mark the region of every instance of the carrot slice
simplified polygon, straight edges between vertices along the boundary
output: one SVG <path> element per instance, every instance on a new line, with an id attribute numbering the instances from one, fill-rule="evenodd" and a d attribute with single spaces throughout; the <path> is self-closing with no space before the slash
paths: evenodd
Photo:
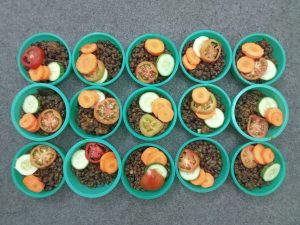
<path id="1" fill-rule="evenodd" d="M 269 108 L 266 112 L 265 116 L 268 122 L 274 125 L 275 126 L 281 126 L 283 122 L 283 114 L 281 110 L 277 108 Z"/>
<path id="2" fill-rule="evenodd" d="M 164 98 L 159 98 L 155 100 L 154 100 L 152 104 L 152 110 L 153 114 L 157 117 L 158 111 L 163 107 L 167 107 L 172 108 L 171 102 L 168 100 Z"/>
<path id="3" fill-rule="evenodd" d="M 258 59 L 264 55 L 264 50 L 261 46 L 257 44 L 252 42 L 249 42 L 242 45 L 242 52 L 247 56 L 253 59 Z"/>
<path id="4" fill-rule="evenodd" d="M 118 169 L 118 162 L 115 156 L 111 156 L 104 159 L 106 160 L 102 160 L 102 162 L 100 162 L 100 170 L 102 167 L 102 171 L 108 173 L 108 174 L 112 174 L 116 172 Z M 102 165 L 104 166 L 101 166 Z"/>
<path id="5" fill-rule="evenodd" d="M 186 54 L 182 57 L 182 62 L 184 66 L 187 70 L 192 70 L 196 68 L 198 66 L 196 65 L 190 64 L 188 61 Z"/>
<path id="6" fill-rule="evenodd" d="M 100 162 L 100 170 L 104 172 L 108 172 L 106 171 L 107 167 L 111 167 L 110 166 L 105 164 L 113 158 L 116 158 L 114 153 L 112 152 L 108 152 L 106 153 L 101 157 Z M 108 164 L 110 164 L 109 162 Z M 110 171 L 112 171 L 111 169 Z"/>
<path id="7" fill-rule="evenodd" d="M 37 132 L 40 128 L 40 126 L 38 120 L 36 120 L 33 126 L 27 129 L 27 131 L 32 132 L 32 133 Z"/>
<path id="8" fill-rule="evenodd" d="M 161 40 L 157 38 L 152 38 L 154 39 L 149 39 L 145 41 L 145 48 L 147 51 L 149 53 L 154 56 L 158 56 L 162 54 L 163 53 L 165 49 L 165 45 L 164 44 L 162 40 L 161 42 Z"/>
<path id="9" fill-rule="evenodd" d="M 85 90 L 81 92 L 78 97 L 78 102 L 81 107 L 85 108 L 89 108 L 93 107 L 96 103 L 95 94 L 94 96 L 93 92 L 86 90 Z"/>
<path id="10" fill-rule="evenodd" d="M 98 102 L 100 97 L 99 96 L 96 91 L 93 90 L 89 92 L 94 96 L 95 100 L 95 104 Z"/>
<path id="11" fill-rule="evenodd" d="M 85 54 L 92 53 L 97 50 L 97 46 L 96 43 L 89 43 L 91 44 L 87 44 L 81 47 L 80 51 Z"/>
<path id="12" fill-rule="evenodd" d="M 213 186 L 214 182 L 214 178 L 211 174 L 206 172 L 205 175 L 205 179 L 201 185 L 203 188 L 208 188 Z"/>
<path id="13" fill-rule="evenodd" d="M 163 165 L 166 165 L 167 163 L 167 158 L 165 154 L 161 151 L 158 151 L 151 153 L 146 161 L 145 165 L 147 165 L 147 166 L 154 163 L 159 163 Z"/>
<path id="14" fill-rule="evenodd" d="M 44 81 L 45 81 L 49 80 L 51 73 L 50 68 L 47 66 L 43 66 L 44 68 L 44 73 L 42 79 Z"/>
<path id="15" fill-rule="evenodd" d="M 203 104 L 208 102 L 210 97 L 210 92 L 204 87 L 197 87 L 199 88 L 195 88 L 192 92 L 192 97 L 194 101 L 195 102 L 199 104 Z"/>
<path id="16" fill-rule="evenodd" d="M 28 129 L 29 129 L 35 126 L 36 121 L 37 123 L 37 118 L 32 114 L 28 113 L 26 114 L 24 114 L 20 120 L 19 123 L 20 127 L 22 127 L 22 128 L 27 130 Z"/>
<path id="17" fill-rule="evenodd" d="M 28 72 L 30 77 L 32 81 L 37 82 L 42 80 L 44 73 L 44 66 L 42 65 L 41 64 L 38 68 L 34 69 L 29 69 L 29 71 Z"/>
<path id="18" fill-rule="evenodd" d="M 148 147 L 148 148 L 144 150 L 141 156 L 141 159 L 144 163 L 145 165 L 148 161 L 149 157 L 152 153 L 157 152 L 160 150 L 154 147 Z"/>
<path id="19" fill-rule="evenodd" d="M 96 69 L 97 65 L 97 59 L 95 55 L 90 53 L 88 54 L 81 54 L 77 60 L 76 63 L 76 67 L 80 73 L 87 75 L 92 73 Z"/>
<path id="20" fill-rule="evenodd" d="M 267 148 L 263 149 L 262 153 L 262 157 L 264 161 L 265 165 L 266 164 L 273 162 L 275 158 L 275 156 L 273 152 L 270 148 Z"/>
<path id="21" fill-rule="evenodd" d="M 240 72 L 244 73 L 248 73 L 252 72 L 255 66 L 255 61 L 251 58 L 246 56 L 242 56 L 244 57 L 239 58 L 237 62 L 237 67 Z"/>
<path id="22" fill-rule="evenodd" d="M 262 156 L 262 152 L 265 148 L 264 145 L 260 144 L 257 144 L 253 149 L 253 153 L 254 161 L 259 164 L 264 165 L 265 163 Z"/>
<path id="23" fill-rule="evenodd" d="M 44 190 L 45 184 L 42 182 L 41 182 L 40 178 L 37 177 L 33 175 L 29 175 L 31 176 L 25 176 L 23 180 L 24 185 L 31 191 L 34 192 L 42 192 Z"/>
<path id="24" fill-rule="evenodd" d="M 200 119 L 204 120 L 212 118 L 215 114 L 216 112 L 216 110 L 213 110 L 211 113 L 207 114 L 202 114 L 198 112 L 194 112 L 196 116 Z"/>
<path id="25" fill-rule="evenodd" d="M 200 174 L 197 179 L 189 181 L 194 185 L 199 185 L 203 184 L 203 183 L 206 179 L 206 174 L 204 170 L 202 168 L 200 171 Z"/>
<path id="26" fill-rule="evenodd" d="M 167 123 L 171 121 L 173 119 L 174 115 L 174 111 L 170 108 L 168 106 L 165 106 L 161 107 L 157 114 L 158 119 L 163 122 Z"/>
<path id="27" fill-rule="evenodd" d="M 199 59 L 201 58 L 197 56 L 192 47 L 191 47 L 187 49 L 185 54 L 186 54 L 187 59 L 189 63 L 193 65 L 197 65 L 199 64 L 201 60 Z"/>

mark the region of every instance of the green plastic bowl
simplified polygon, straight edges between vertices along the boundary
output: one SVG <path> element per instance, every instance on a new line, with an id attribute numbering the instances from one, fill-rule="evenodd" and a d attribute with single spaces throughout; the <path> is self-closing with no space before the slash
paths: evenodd
<path id="1" fill-rule="evenodd" d="M 121 43 L 113 36 L 107 33 L 97 32 L 93 33 L 91 33 L 86 35 L 79 40 L 75 46 L 73 50 L 72 59 L 72 66 L 75 73 L 79 79 L 83 82 L 88 85 L 101 86 L 105 86 L 114 83 L 121 75 L 125 66 L 125 54 L 124 49 Z M 86 44 L 93 43 L 94 43 L 100 40 L 103 41 L 109 41 L 119 49 L 122 55 L 122 64 L 120 69 L 113 79 L 110 80 L 100 84 L 91 82 L 85 79 L 82 75 L 77 69 L 76 66 L 76 62 L 79 56 L 80 50 L 81 47 Z"/>
<path id="2" fill-rule="evenodd" d="M 276 89 L 270 86 L 262 84 L 255 84 L 257 85 L 252 85 L 245 88 L 241 91 L 238 94 L 234 99 L 232 105 L 231 111 L 231 115 L 232 119 L 231 120 L 234 127 L 241 135 L 248 139 L 252 141 L 268 141 L 277 137 L 283 132 L 288 122 L 289 114 L 288 105 L 285 99 L 281 93 Z M 238 101 L 241 96 L 245 93 L 251 90 L 258 90 L 266 96 L 271 97 L 277 102 L 279 109 L 283 112 L 284 116 L 284 120 L 282 125 L 278 127 L 272 126 L 269 130 L 265 138 L 255 138 L 249 135 L 241 129 L 237 123 L 235 115 L 235 108 Z"/>
<path id="3" fill-rule="evenodd" d="M 66 69 L 64 74 L 58 79 L 52 82 L 47 83 L 49 84 L 56 85 L 60 83 L 67 78 L 71 71 L 71 52 L 69 47 L 65 40 L 63 39 L 59 36 L 55 34 L 49 33 L 38 33 L 31 36 L 25 40 L 19 49 L 17 57 L 17 63 L 19 70 L 21 74 L 25 80 L 31 83 L 38 83 L 40 82 L 35 82 L 31 80 L 27 71 L 23 65 L 21 63 L 21 57 L 24 51 L 32 44 L 37 42 L 46 41 L 56 41 L 60 43 L 62 45 L 66 47 L 68 53 L 69 59 L 68 65 Z"/>
<path id="4" fill-rule="evenodd" d="M 285 160 L 283 156 L 279 150 L 273 144 L 266 142 L 248 142 L 248 143 L 241 145 L 234 150 L 230 155 L 231 162 L 230 169 L 231 177 L 233 180 L 235 184 L 240 190 L 249 195 L 256 196 L 265 196 L 270 194 L 276 191 L 280 186 L 283 182 L 285 178 L 286 170 Z M 245 147 L 252 144 L 257 144 L 260 143 L 272 149 L 275 155 L 275 161 L 281 165 L 281 169 L 278 175 L 274 180 L 270 182 L 270 185 L 266 185 L 261 188 L 256 188 L 252 190 L 247 189 L 239 183 L 235 175 L 234 170 L 234 163 L 237 157 L 244 147 Z"/>
<path id="5" fill-rule="evenodd" d="M 106 141 L 97 139 L 86 139 L 80 141 L 71 147 L 66 156 L 64 163 L 64 167 L 63 169 L 66 181 L 66 182 L 72 191 L 73 191 L 80 196 L 88 198 L 98 198 L 106 195 L 112 191 L 117 185 L 120 179 L 121 175 L 121 170 L 120 166 L 122 163 L 119 154 L 115 148 L 115 147 Z M 109 184 L 103 185 L 99 185 L 95 188 L 90 188 L 85 185 L 81 184 L 76 176 L 73 172 L 72 170 L 71 159 L 73 154 L 79 149 L 86 144 L 92 142 L 96 142 L 101 143 L 107 146 L 115 155 L 117 159 L 119 167 L 117 175 L 114 181 Z"/>
<path id="6" fill-rule="evenodd" d="M 236 62 L 235 57 L 239 47 L 243 45 L 244 43 L 249 42 L 255 42 L 260 41 L 264 39 L 272 46 L 273 50 L 273 56 L 275 59 L 277 63 L 277 73 L 274 78 L 268 81 L 262 82 L 265 84 L 271 84 L 277 81 L 282 75 L 285 69 L 286 63 L 286 57 L 284 49 L 278 40 L 271 36 L 267 34 L 261 33 L 255 33 L 247 36 L 241 39 L 236 45 L 233 51 L 232 70 L 234 76 L 236 80 L 237 80 L 244 84 L 249 85 L 255 84 L 255 83 L 248 80 L 243 77 L 239 72 L 236 66 Z"/>
<path id="7" fill-rule="evenodd" d="M 115 133 L 120 126 L 122 121 L 122 104 L 120 100 L 114 92 L 106 88 L 102 87 L 89 86 L 89 87 L 84 88 L 77 92 L 72 98 L 70 102 L 70 125 L 74 132 L 83 138 L 94 138 L 103 139 L 108 137 Z M 78 108 L 78 98 L 79 94 L 84 90 L 97 90 L 101 91 L 105 93 L 109 93 L 112 97 L 116 99 L 120 108 L 120 117 L 115 127 L 107 134 L 101 136 L 93 135 L 86 133 L 82 128 L 78 126 L 77 120 Z"/>
<path id="8" fill-rule="evenodd" d="M 186 91 L 185 91 L 180 100 L 178 106 L 178 116 L 180 121 L 182 125 L 185 129 L 186 130 L 193 135 L 200 137 L 210 137 L 215 136 L 223 132 L 227 127 L 230 122 L 230 115 L 231 103 L 230 99 L 224 90 L 217 86 L 212 84 L 198 84 L 191 87 Z M 222 126 L 214 130 L 213 132 L 205 134 L 198 133 L 192 130 L 187 126 L 183 120 L 181 113 L 181 109 L 184 98 L 190 93 L 197 87 L 204 87 L 208 88 L 211 92 L 220 97 L 221 102 L 224 104 L 225 108 L 225 112 L 224 114 L 225 118 L 224 122 Z"/>
<path id="9" fill-rule="evenodd" d="M 220 80 L 225 77 L 225 76 L 228 72 L 230 68 L 232 60 L 232 52 L 230 44 L 224 36 L 217 32 L 212 30 L 198 30 L 193 33 L 186 38 L 181 45 L 179 53 L 180 59 L 180 65 L 182 70 L 187 77 L 192 81 L 205 84 L 216 82 Z M 206 36 L 210 38 L 214 39 L 220 42 L 226 54 L 225 58 L 226 64 L 222 72 L 215 78 L 211 80 L 202 80 L 197 78 L 188 72 L 183 65 L 181 58 L 183 54 L 183 50 L 185 46 L 188 42 L 192 41 L 201 36 Z"/>
<path id="10" fill-rule="evenodd" d="M 125 124 L 126 127 L 132 135 L 139 139 L 146 141 L 154 141 L 159 140 L 163 138 L 169 134 L 173 129 L 176 123 L 177 115 L 177 110 L 176 105 L 173 99 L 170 94 L 163 90 L 159 88 L 155 87 L 143 87 L 133 92 L 127 99 L 124 105 L 123 112 L 123 120 Z M 136 132 L 131 126 L 128 120 L 127 113 L 129 107 L 134 99 L 144 93 L 150 91 L 154 92 L 167 99 L 171 102 L 174 113 L 174 116 L 167 129 L 162 133 L 158 135 L 156 135 L 152 137 L 147 137 L 143 135 Z"/>
<path id="11" fill-rule="evenodd" d="M 36 83 L 37 84 L 32 84 L 27 86 L 20 91 L 15 97 L 12 104 L 11 111 L 11 119 L 16 130 L 24 137 L 31 140 L 36 141 L 45 141 L 50 140 L 56 137 L 61 134 L 68 124 L 70 115 L 70 112 L 69 103 L 65 95 L 56 87 L 48 84 Z M 43 136 L 39 134 L 29 132 L 24 129 L 20 127 L 19 122 L 21 115 L 20 115 L 22 107 L 24 100 L 28 95 L 37 93 L 38 88 L 39 89 L 44 89 L 42 88 L 51 89 L 60 95 L 65 105 L 66 111 L 66 116 L 64 121 L 62 125 L 59 130 L 52 134 L 47 136 Z"/>
<path id="12" fill-rule="evenodd" d="M 176 47 L 172 41 L 164 35 L 152 33 L 148 33 L 140 36 L 135 39 L 129 46 L 126 53 L 126 67 L 129 74 L 134 81 L 139 84 L 143 86 L 156 86 L 156 87 L 164 85 L 170 81 L 175 75 L 178 68 L 179 60 L 178 53 Z M 130 57 L 132 52 L 135 47 L 136 46 L 140 44 L 144 41 L 152 38 L 157 38 L 163 41 L 166 47 L 174 58 L 175 62 L 175 65 L 173 71 L 169 76 L 168 78 L 163 81 L 159 83 L 153 84 L 147 84 L 137 79 L 135 75 L 131 72 L 129 62 Z"/>
<path id="13" fill-rule="evenodd" d="M 136 146 L 129 150 L 124 157 L 122 163 L 122 174 L 121 179 L 123 184 L 125 188 L 129 193 L 137 198 L 147 200 L 158 198 L 165 194 L 168 192 L 172 185 L 175 177 L 175 173 L 174 162 L 171 156 L 167 150 L 159 145 L 151 143 L 144 143 Z M 167 178 L 165 183 L 162 188 L 156 191 L 143 191 L 137 190 L 131 187 L 125 174 L 124 170 L 125 164 L 130 154 L 136 150 L 137 150 L 144 147 L 155 147 L 162 151 L 167 157 L 170 163 L 171 169 L 169 176 Z"/>
<path id="14" fill-rule="evenodd" d="M 226 151 L 220 143 L 210 138 L 201 138 L 197 137 L 189 140 L 182 145 L 176 155 L 175 161 L 176 173 L 177 176 L 180 182 L 187 188 L 192 191 L 200 193 L 205 193 L 213 191 L 217 189 L 222 186 L 225 182 L 228 176 L 229 172 L 230 163 L 228 155 Z M 182 178 L 179 172 L 178 165 L 179 158 L 182 151 L 184 150 L 185 146 L 195 141 L 206 141 L 211 143 L 217 147 L 221 155 L 222 163 L 222 168 L 218 178 L 215 181 L 213 186 L 209 188 L 203 188 L 199 186 L 194 185 L 187 181 Z"/>
<path id="15" fill-rule="evenodd" d="M 20 149 L 14 157 L 12 161 L 11 168 L 12 178 L 14 183 L 17 188 L 18 189 L 25 194 L 30 197 L 37 198 L 45 198 L 55 194 L 63 185 L 65 181 L 64 176 L 63 177 L 59 185 L 55 188 L 50 191 L 43 191 L 39 193 L 30 191 L 23 183 L 23 178 L 26 177 L 22 175 L 15 169 L 15 165 L 18 158 L 30 151 L 36 146 L 39 145 L 46 145 L 51 147 L 56 150 L 56 152 L 60 155 L 64 162 L 65 156 L 65 155 L 63 151 L 56 146 L 50 143 L 46 142 L 31 142 Z"/>

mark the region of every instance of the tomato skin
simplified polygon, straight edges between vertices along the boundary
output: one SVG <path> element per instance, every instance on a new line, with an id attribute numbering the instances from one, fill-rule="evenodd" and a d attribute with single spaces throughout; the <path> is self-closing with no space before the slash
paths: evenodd
<path id="1" fill-rule="evenodd" d="M 200 159 L 198 155 L 192 150 L 188 149 L 184 149 L 181 153 L 178 162 L 178 168 L 183 171 L 186 172 L 191 172 L 195 170 L 200 164 Z"/>
<path id="2" fill-rule="evenodd" d="M 85 151 L 85 155 L 89 162 L 94 163 L 99 163 L 101 158 L 105 152 L 106 148 L 107 147 L 99 143 L 93 142 L 86 144 Z"/>
<path id="3" fill-rule="evenodd" d="M 211 63 L 217 61 L 221 53 L 221 44 L 217 41 L 213 39 L 209 39 L 204 42 L 200 51 L 201 53 L 201 58 L 204 62 Z"/>
<path id="4" fill-rule="evenodd" d="M 257 138 L 264 138 L 268 132 L 269 126 L 268 122 L 263 118 L 254 114 L 250 116 L 248 122 L 247 131 L 250 136 Z"/>
<path id="5" fill-rule="evenodd" d="M 35 46 L 31 46 L 24 51 L 21 57 L 21 64 L 28 69 L 35 69 L 40 66 L 44 62 L 45 54 L 43 49 L 39 47 Z"/>
<path id="6" fill-rule="evenodd" d="M 57 156 L 57 152 L 52 148 L 50 146 L 44 145 L 38 145 L 32 149 L 30 153 L 30 161 L 32 165 L 40 169 L 46 168 L 47 167 L 51 165 L 55 160 Z"/>
<path id="7" fill-rule="evenodd" d="M 249 145 L 247 146 L 242 150 L 240 154 L 241 160 L 243 164 L 246 168 L 254 168 L 258 165 L 257 164 L 254 160 L 253 151 L 254 146 L 253 145 Z"/>
<path id="8" fill-rule="evenodd" d="M 53 109 L 46 109 L 39 115 L 38 120 L 40 128 L 44 131 L 49 133 L 53 133 L 55 132 L 61 127 L 62 123 L 62 118 L 59 112 Z"/>
<path id="9" fill-rule="evenodd" d="M 136 68 L 135 73 L 135 74 L 138 79 L 139 80 L 145 83 L 152 83 L 156 80 L 158 76 L 158 72 L 155 65 L 151 62 L 146 61 L 139 63 Z"/>
<path id="10" fill-rule="evenodd" d="M 108 125 L 113 124 L 117 122 L 120 116 L 120 109 L 117 101 L 113 98 L 107 98 L 97 104 L 96 105 L 94 108 L 94 116 L 100 123 Z"/>
<path id="11" fill-rule="evenodd" d="M 140 185 L 144 190 L 148 191 L 152 191 L 159 190 L 163 185 L 165 181 L 164 177 L 154 170 L 147 170 L 145 174 L 142 177 L 140 181 Z"/>

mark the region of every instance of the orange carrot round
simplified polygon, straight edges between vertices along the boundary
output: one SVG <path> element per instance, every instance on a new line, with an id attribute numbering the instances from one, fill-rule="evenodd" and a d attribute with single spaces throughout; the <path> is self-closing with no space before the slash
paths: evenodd
<path id="1" fill-rule="evenodd" d="M 240 72 L 245 73 L 249 73 L 253 71 L 255 65 L 255 61 L 251 58 L 246 56 L 242 56 L 244 57 L 239 58 L 237 62 L 237 67 Z"/>
<path id="2" fill-rule="evenodd" d="M 26 130 L 31 128 L 34 127 L 36 122 L 37 122 L 37 119 L 33 114 L 27 113 L 23 115 L 19 122 L 20 127 L 21 127 Z"/>
<path id="3" fill-rule="evenodd" d="M 202 168 L 200 171 L 200 174 L 197 179 L 190 181 L 193 185 L 200 185 L 204 182 L 206 178 L 206 174 L 204 170 Z"/>
<path id="4" fill-rule="evenodd" d="M 277 108 L 269 108 L 266 112 L 265 116 L 268 122 L 274 125 L 275 126 L 281 126 L 283 122 L 283 114 L 281 110 Z"/>
<path id="5" fill-rule="evenodd" d="M 40 127 L 37 119 L 34 124 L 35 125 L 31 125 L 33 126 L 29 128 L 26 130 L 33 133 L 36 132 L 40 129 Z"/>
<path id="6" fill-rule="evenodd" d="M 210 97 L 210 92 L 204 87 L 197 87 L 199 88 L 195 88 L 192 92 L 192 97 L 194 101 L 195 102 L 199 104 L 203 104 L 207 102 L 208 102 L 208 101 Z"/>
<path id="7" fill-rule="evenodd" d="M 42 79 L 44 81 L 45 81 L 49 80 L 51 73 L 50 68 L 47 66 L 43 66 L 44 68 L 44 73 Z"/>
<path id="8" fill-rule="evenodd" d="M 92 73 L 96 69 L 97 65 L 97 59 L 95 55 L 90 53 L 88 54 L 81 54 L 77 60 L 76 63 L 76 67 L 80 73 L 87 75 Z"/>
<path id="9" fill-rule="evenodd" d="M 200 119 L 204 120 L 212 118 L 215 114 L 216 112 L 216 110 L 214 110 L 210 113 L 206 114 L 202 114 L 198 112 L 194 112 L 196 116 Z"/>
<path id="10" fill-rule="evenodd" d="M 261 46 L 257 44 L 252 42 L 249 42 L 242 45 L 242 52 L 247 56 L 253 59 L 258 59 L 264 55 L 264 50 Z"/>
<path id="11" fill-rule="evenodd" d="M 44 71 L 44 67 L 45 66 L 41 65 L 35 69 L 29 69 L 29 71 L 28 72 L 30 77 L 32 81 L 37 82 L 42 80 L 43 79 Z"/>
<path id="12" fill-rule="evenodd" d="M 118 163 L 116 159 L 115 154 L 112 152 L 107 152 L 101 157 L 100 162 L 100 170 L 107 173 L 111 174 L 115 172 L 118 168 Z"/>
<path id="13" fill-rule="evenodd" d="M 86 90 L 85 90 L 81 92 L 78 97 L 78 102 L 81 107 L 85 108 L 89 108 L 93 107 L 96 103 L 96 101 L 94 93 L 90 91 Z"/>
<path id="14" fill-rule="evenodd" d="M 145 48 L 147 51 L 149 53 L 154 56 L 158 56 L 162 54 L 163 53 L 165 49 L 165 45 L 164 44 L 161 40 L 157 38 L 152 38 L 154 39 L 149 39 L 145 41 Z"/>
<path id="15" fill-rule="evenodd" d="M 85 45 L 81 47 L 80 51 L 85 54 L 92 53 L 96 51 L 97 50 L 97 46 L 96 43 L 91 43 L 89 44 L 85 44 Z"/>
<path id="16" fill-rule="evenodd" d="M 166 106 L 162 107 L 161 107 L 157 114 L 158 119 L 163 122 L 167 123 L 169 122 L 173 119 L 174 115 L 174 111 L 170 108 Z"/>
<path id="17" fill-rule="evenodd" d="M 262 152 L 265 148 L 264 145 L 260 144 L 257 144 L 253 149 L 253 153 L 254 161 L 259 164 L 264 165 L 265 163 L 262 156 Z"/>
<path id="18" fill-rule="evenodd" d="M 182 62 L 184 66 L 187 70 L 192 70 L 196 68 L 198 66 L 196 65 L 190 64 L 188 61 L 186 54 L 182 57 Z"/>
<path id="19" fill-rule="evenodd" d="M 200 61 L 200 57 L 197 56 L 192 47 L 191 47 L 187 49 L 185 54 L 189 63 L 193 65 L 197 65 L 199 64 L 201 60 Z"/>
<path id="20" fill-rule="evenodd" d="M 141 156 L 141 160 L 144 162 L 145 166 L 148 161 L 149 156 L 153 153 L 156 152 L 160 151 L 156 148 L 154 147 L 148 147 L 148 148 L 144 150 Z"/>
<path id="21" fill-rule="evenodd" d="M 167 163 L 167 158 L 165 154 L 161 151 L 159 151 L 151 153 L 146 161 L 145 165 L 147 165 L 147 166 L 154 163 L 159 163 L 163 165 L 166 165 Z"/>
<path id="22" fill-rule="evenodd" d="M 262 153 L 262 157 L 264 161 L 265 165 L 266 164 L 273 162 L 275 158 L 275 156 L 273 152 L 270 148 L 267 148 L 263 149 Z"/>
<path id="23" fill-rule="evenodd" d="M 152 111 L 153 113 L 157 118 L 159 110 L 163 107 L 167 107 L 172 108 L 171 102 L 168 100 L 164 98 L 159 98 L 155 100 L 154 100 L 152 104 Z"/>
<path id="24" fill-rule="evenodd" d="M 23 180 L 24 185 L 31 191 L 34 192 L 42 192 L 44 190 L 45 184 L 42 182 L 41 182 L 40 178 L 37 177 L 33 175 L 28 175 L 30 176 L 25 176 Z"/>
<path id="25" fill-rule="evenodd" d="M 205 179 L 201 185 L 203 188 L 208 188 L 213 186 L 214 182 L 214 177 L 209 173 L 205 172 Z"/>

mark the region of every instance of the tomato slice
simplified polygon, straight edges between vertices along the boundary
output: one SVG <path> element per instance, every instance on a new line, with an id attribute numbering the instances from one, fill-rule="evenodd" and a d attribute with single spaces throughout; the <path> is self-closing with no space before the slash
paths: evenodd
<path id="1" fill-rule="evenodd" d="M 42 48 L 35 46 L 31 46 L 24 51 L 21 57 L 21 63 L 28 69 L 35 69 L 41 65 L 44 61 L 45 56 L 44 51 Z"/>
<path id="2" fill-rule="evenodd" d="M 210 63 L 215 62 L 219 57 L 221 53 L 221 44 L 217 41 L 213 39 L 207 39 L 203 44 L 200 50 L 201 59 L 205 62 Z"/>
<path id="3" fill-rule="evenodd" d="M 245 79 L 250 80 L 256 80 L 262 77 L 262 75 L 266 72 L 268 65 L 268 63 L 266 59 L 264 58 L 260 58 L 260 59 L 255 61 L 255 65 L 253 71 L 247 74 L 245 74 L 241 73 L 241 74 Z"/>
<path id="4" fill-rule="evenodd" d="M 99 143 L 93 142 L 86 144 L 85 151 L 85 155 L 89 162 L 94 163 L 99 163 L 102 156 L 105 152 L 107 148 L 107 147 Z"/>
<path id="5" fill-rule="evenodd" d="M 268 131 L 269 126 L 267 120 L 254 114 L 250 116 L 248 121 L 247 132 L 253 137 L 257 138 L 261 138 L 265 137 Z"/>
<path id="6" fill-rule="evenodd" d="M 191 103 L 191 109 L 195 112 L 201 114 L 209 114 L 215 110 L 217 106 L 217 101 L 214 95 L 215 94 L 210 93 L 209 101 L 203 104 L 199 104 L 193 101 Z"/>
<path id="7" fill-rule="evenodd" d="M 152 83 L 156 80 L 158 76 L 158 72 L 155 65 L 151 62 L 146 61 L 139 63 L 136 68 L 135 73 L 135 74 L 139 80 L 145 83 Z"/>
<path id="8" fill-rule="evenodd" d="M 57 154 L 55 150 L 49 146 L 45 145 L 38 145 L 32 149 L 30 153 L 30 161 L 32 165 L 40 169 L 41 169 L 45 168 L 49 166 L 53 163 L 57 156 Z"/>
<path id="9" fill-rule="evenodd" d="M 181 152 L 178 163 L 178 168 L 183 171 L 187 172 L 191 172 L 195 170 L 200 164 L 200 159 L 198 155 L 192 150 L 188 149 L 185 149 Z"/>
<path id="10" fill-rule="evenodd" d="M 99 102 L 94 108 L 94 116 L 100 123 L 109 125 L 117 122 L 120 116 L 120 109 L 117 101 L 113 98 L 107 98 L 102 101 Z"/>
<path id="11" fill-rule="evenodd" d="M 46 109 L 48 110 L 44 110 L 39 116 L 38 119 L 40 127 L 42 130 L 48 133 L 52 133 L 55 132 L 61 127 L 62 123 L 62 118 L 60 114 L 60 113 L 53 109 Z"/>
<path id="12" fill-rule="evenodd" d="M 253 145 L 249 145 L 242 149 L 240 156 L 241 158 L 241 160 L 243 164 L 246 168 L 254 168 L 258 165 L 257 164 L 254 160 L 253 151 L 254 146 Z"/>

